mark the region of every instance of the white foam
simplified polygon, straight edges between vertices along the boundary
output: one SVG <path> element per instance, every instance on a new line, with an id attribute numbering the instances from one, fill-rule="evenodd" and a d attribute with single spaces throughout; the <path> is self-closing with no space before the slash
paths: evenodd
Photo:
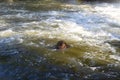
<path id="1" fill-rule="evenodd" d="M 99 67 L 89 67 L 89 68 L 94 71 Z"/>
<path id="2" fill-rule="evenodd" d="M 86 29 L 83 25 L 79 24 L 77 24 L 77 21 L 81 20 L 81 24 L 82 23 L 88 26 L 90 25 L 86 23 L 91 23 L 95 25 L 95 27 L 98 27 L 96 23 L 98 19 L 102 20 L 101 18 L 97 18 L 98 16 L 91 14 L 93 13 L 87 13 L 92 11 L 89 10 L 88 12 L 82 12 L 78 10 L 78 12 L 73 12 L 72 14 L 67 12 L 58 11 L 40 12 L 25 13 L 23 10 L 24 13 L 19 13 L 7 15 L 2 16 L 3 18 L 8 19 L 14 18 L 27 19 L 29 20 L 33 19 L 34 21 L 22 23 L 21 24 L 20 26 L 15 26 L 16 28 L 19 27 L 18 30 L 20 27 L 25 28 L 18 32 L 13 31 L 14 27 L 11 29 L 3 31 L 0 31 L 0 37 L 11 37 L 17 34 L 21 34 L 23 37 L 24 38 L 28 37 L 45 38 L 54 38 L 66 40 L 80 41 L 84 41 L 88 44 L 92 46 L 92 45 L 96 45 L 96 47 L 98 43 L 101 43 L 105 41 L 110 39 L 112 35 L 103 30 L 100 29 L 102 28 L 96 28 L 100 30 L 98 32 L 94 31 L 90 31 L 86 30 Z M 89 8 L 91 9 L 92 7 L 88 5 L 79 5 L 81 6 L 75 5 L 65 5 L 72 8 L 72 9 L 76 8 L 76 7 L 81 9 L 81 8 L 85 9 L 85 8 L 89 9 Z M 98 12 L 102 10 L 104 7 L 100 7 L 98 6 L 94 8 L 98 11 Z M 18 38 L 19 42 L 22 43 L 24 40 L 22 38 Z M 58 17 L 60 17 L 63 16 L 68 17 L 68 19 L 60 18 L 58 20 Z M 106 10 L 105 8 L 106 11 L 110 9 L 109 6 L 107 9 L 105 6 Z M 44 16 L 47 16 L 46 20 L 45 18 L 44 20 Z M 42 16 L 43 18 L 43 20 L 40 20 L 41 19 Z M 36 28 L 37 26 L 37 29 L 34 29 L 34 27 Z M 35 20 L 38 20 L 40 21 L 37 21 Z M 101 21 L 104 22 L 104 21 L 105 20 Z M 117 11 L 116 9 L 115 11 Z M 102 47 L 104 47 L 103 45 Z M 103 12 L 104 14 L 104 11 Z M 119 33 L 119 30 L 118 31 Z"/>
<path id="3" fill-rule="evenodd" d="M 118 7 L 113 6 L 113 5 L 108 4 L 104 6 L 97 6 L 95 7 L 96 11 L 98 11 L 100 14 L 104 14 L 116 20 L 120 21 L 120 6 Z M 114 5 L 115 5 L 115 4 L 114 3 Z"/>
<path id="4" fill-rule="evenodd" d="M 120 61 L 120 56 L 116 55 L 110 55 L 110 58 Z"/>
<path id="5" fill-rule="evenodd" d="M 35 26 L 39 28 L 37 29 L 33 29 L 29 30 L 27 29 L 23 31 L 22 30 L 23 35 L 30 36 L 28 37 L 33 36 L 39 37 L 52 38 L 65 39 L 78 41 L 85 40 L 83 41 L 94 43 L 92 42 L 97 42 L 97 43 L 103 40 L 109 39 L 111 35 L 110 35 L 107 33 L 103 31 L 96 33 L 89 31 L 85 30 L 81 25 L 77 24 L 75 24 L 77 23 L 72 21 L 66 20 L 51 19 L 45 20 L 39 22 L 35 22 L 35 21 L 28 24 L 29 23 L 25 24 L 24 23 L 23 28 L 24 26 L 25 25 L 25 27 L 30 28 L 34 27 Z M 57 24 L 57 27 L 52 27 L 55 26 L 56 26 Z M 34 26 L 32 25 L 33 23 L 34 25 Z M 45 24 L 42 24 L 43 23 Z"/>
<path id="6" fill-rule="evenodd" d="M 9 30 L 1 31 L 0 32 L 0 37 L 7 37 L 12 36 L 16 33 L 11 29 L 7 29 Z"/>
<path id="7" fill-rule="evenodd" d="M 3 28 L 5 27 L 3 26 L 7 26 L 10 25 L 3 20 L 0 20 L 0 28 L 4 27 Z M 1 17 L 0 16 L 0 18 L 1 18 Z"/>
<path id="8" fill-rule="evenodd" d="M 35 43 L 31 42 L 26 45 L 37 47 L 39 47 L 39 45 Z"/>

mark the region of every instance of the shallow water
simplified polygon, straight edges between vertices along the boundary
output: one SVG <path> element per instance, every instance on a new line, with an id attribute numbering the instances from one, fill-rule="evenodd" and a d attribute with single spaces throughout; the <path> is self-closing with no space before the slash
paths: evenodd
<path id="1" fill-rule="evenodd" d="M 88 79 L 97 80 L 119 80 L 120 72 L 120 49 L 119 51 L 120 45 L 120 13 L 120 8 L 119 3 L 87 3 L 83 2 L 83 3 L 75 1 L 70 0 L 69 2 L 61 3 L 65 1 L 52 1 L 18 2 L 9 4 L 5 3 L 0 3 L 0 79 L 3 80 L 27 80 L 25 79 L 32 80 L 90 80 Z M 67 42 L 71 47 L 65 50 L 57 50 L 53 48 L 59 40 L 63 40 Z"/>

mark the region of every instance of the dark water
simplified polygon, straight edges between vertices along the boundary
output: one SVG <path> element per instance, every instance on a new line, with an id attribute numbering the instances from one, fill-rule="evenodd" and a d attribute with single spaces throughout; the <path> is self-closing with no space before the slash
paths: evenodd
<path id="1" fill-rule="evenodd" d="M 97 2 L 93 3 L 94 2 L 83 2 L 71 0 L 67 1 L 68 0 L 53 1 L 55 0 L 47 0 L 43 1 L 36 1 L 32 2 L 28 1 L 24 1 L 12 3 L 3 3 L 5 2 L 0 3 L 0 80 L 120 80 L 120 21 L 120 8 L 119 3 L 105 3 L 103 2 L 98 4 Z M 56 50 L 52 48 L 59 40 L 63 40 L 67 42 L 71 47 L 65 50 Z"/>

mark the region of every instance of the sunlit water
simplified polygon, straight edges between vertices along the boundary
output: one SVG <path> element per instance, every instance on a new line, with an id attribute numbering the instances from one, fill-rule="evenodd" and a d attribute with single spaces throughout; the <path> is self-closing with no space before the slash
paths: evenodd
<path id="1" fill-rule="evenodd" d="M 52 2 L 44 2 L 30 2 L 22 3 L 24 2 L 10 4 L 0 3 L 0 79 L 3 80 L 92 80 L 119 80 L 120 78 L 120 39 L 120 8 L 119 3 L 102 3 L 98 4 L 88 3 L 79 3 L 74 1 L 73 4 L 68 3 Z M 53 48 L 59 40 L 63 40 L 67 42 L 71 47 L 65 50 L 57 50 Z"/>

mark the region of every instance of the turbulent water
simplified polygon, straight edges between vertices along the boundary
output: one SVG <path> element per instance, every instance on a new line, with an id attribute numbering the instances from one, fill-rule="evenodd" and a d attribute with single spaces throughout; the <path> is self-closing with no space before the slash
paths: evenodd
<path id="1" fill-rule="evenodd" d="M 83 2 L 83 3 L 75 1 L 70 0 L 69 2 L 62 1 L 49 1 L 44 1 L 27 2 L 5 3 L 0 3 L 0 80 L 120 80 L 120 4 L 118 3 L 89 3 Z M 63 40 L 67 42 L 71 47 L 65 50 L 57 50 L 53 48 L 59 40 Z"/>

